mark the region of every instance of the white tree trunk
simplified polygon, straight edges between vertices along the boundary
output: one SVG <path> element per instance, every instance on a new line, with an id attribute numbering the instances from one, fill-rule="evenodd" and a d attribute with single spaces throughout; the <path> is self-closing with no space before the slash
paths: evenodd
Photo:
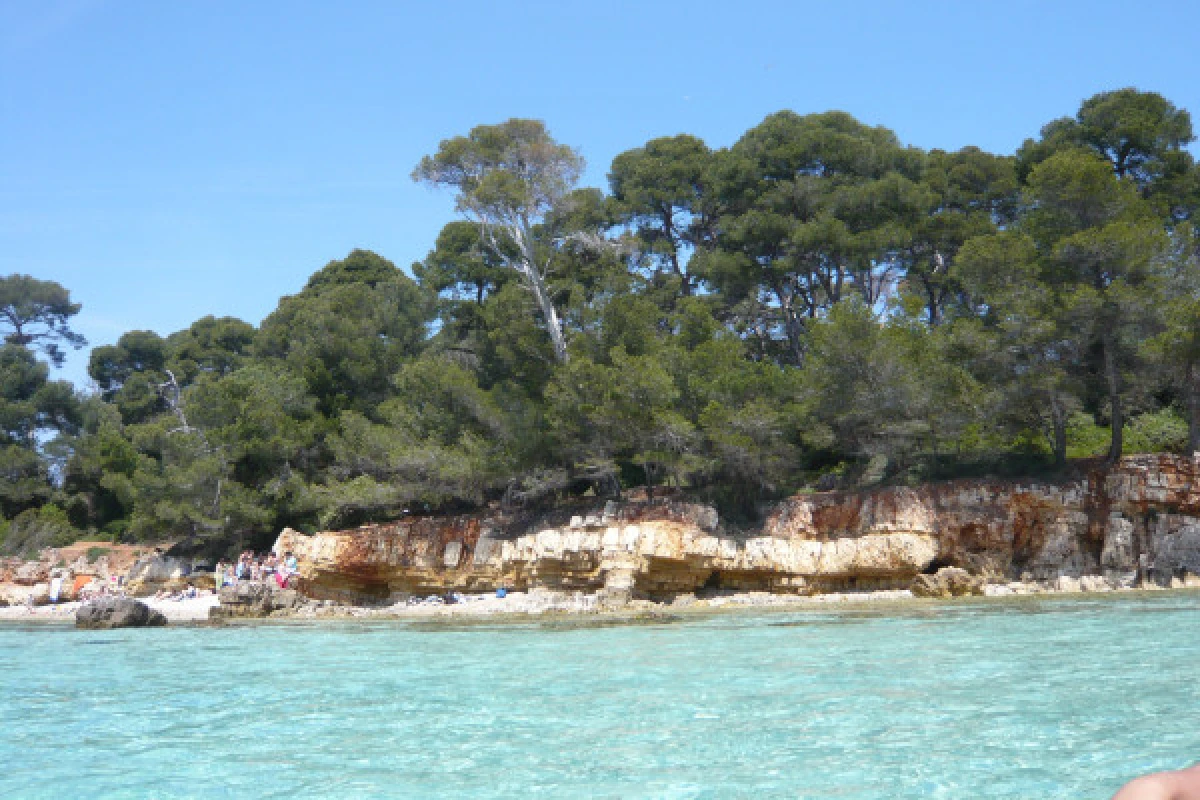
<path id="1" fill-rule="evenodd" d="M 523 284 L 532 294 L 545 320 L 547 331 L 551 339 L 557 364 L 564 364 L 570 361 L 562 322 L 552 300 L 542 272 L 538 267 L 533 246 L 531 226 L 527 220 L 520 219 L 501 226 L 516 244 L 520 255 L 516 260 L 509 258 L 497 241 L 493 231 L 486 221 L 479 219 L 484 239 L 496 255 L 509 264 L 521 276 Z"/>
<path id="2" fill-rule="evenodd" d="M 535 267 L 527 262 L 523 262 L 517 266 L 518 272 L 524 279 L 526 285 L 534 296 L 535 300 L 546 322 L 547 329 L 553 345 L 556 361 L 562 365 L 568 362 L 569 356 L 561 321 L 546 286 L 543 278 Z"/>

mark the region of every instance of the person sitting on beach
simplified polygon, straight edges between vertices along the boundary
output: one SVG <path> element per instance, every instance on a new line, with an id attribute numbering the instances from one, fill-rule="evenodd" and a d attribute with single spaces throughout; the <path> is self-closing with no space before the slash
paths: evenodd
<path id="1" fill-rule="evenodd" d="M 1200 800 L 1200 765 L 1181 770 L 1156 773 L 1140 777 L 1127 784 L 1115 794 L 1112 800 Z"/>

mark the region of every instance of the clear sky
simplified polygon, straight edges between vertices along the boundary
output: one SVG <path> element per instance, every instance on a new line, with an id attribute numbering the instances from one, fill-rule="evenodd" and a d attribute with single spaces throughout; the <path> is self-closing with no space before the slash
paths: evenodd
<path id="1" fill-rule="evenodd" d="M 1074 113 L 1081 100 L 1098 91 L 1129 86 L 1155 91 L 1200 115 L 1200 4 L 1192 2 L 1025 2 L 797 2 L 485 2 L 133 0 L 0 0 L 0 274 L 19 272 L 61 282 L 84 307 L 75 325 L 94 344 L 111 343 L 127 329 L 172 332 L 207 314 L 236 316 L 256 324 L 315 270 L 357 247 L 373 249 L 404 267 L 423 257 L 453 211 L 451 197 L 411 183 L 409 172 L 443 138 L 514 116 L 543 118 L 556 138 L 581 150 L 589 164 L 584 183 L 603 187 L 613 155 L 658 136 L 690 132 L 716 147 L 729 145 L 767 114 L 787 107 L 801 113 L 843 109 L 870 123 L 888 125 L 908 144 L 953 149 L 970 144 L 1007 154 L 1052 118 Z M 60 374 L 81 384 L 86 380 L 86 353 L 74 355 Z"/>

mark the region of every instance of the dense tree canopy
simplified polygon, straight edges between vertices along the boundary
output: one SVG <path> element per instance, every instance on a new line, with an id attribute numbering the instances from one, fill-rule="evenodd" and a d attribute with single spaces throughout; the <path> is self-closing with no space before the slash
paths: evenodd
<path id="1" fill-rule="evenodd" d="M 608 496 L 635 486 L 667 486 L 716 502 L 733 521 L 753 519 L 775 498 L 799 490 L 917 481 L 969 473 L 1062 469 L 1072 458 L 1200 449 L 1200 172 L 1186 146 L 1194 139 L 1189 114 L 1155 93 L 1121 89 L 1092 97 L 1008 156 L 972 148 L 924 151 L 843 112 L 771 114 L 725 149 L 685 134 L 654 139 L 613 159 L 606 189 L 578 188 L 583 160 L 536 121 L 515 119 L 447 139 L 417 165 L 414 179 L 453 190 L 463 218 L 430 235 L 430 254 L 406 273 L 378 254 L 357 249 L 318 270 L 259 325 L 208 316 L 171 335 L 135 330 L 90 353 L 90 392 L 50 379 L 49 368 L 82 339 L 67 324 L 79 307 L 59 285 L 16 274 L 0 283 L 0 548 L 17 552 L 86 535 L 128 540 L 178 540 L 215 552 L 268 541 L 280 527 L 346 526 L 411 513 L 553 504 L 580 495 Z"/>

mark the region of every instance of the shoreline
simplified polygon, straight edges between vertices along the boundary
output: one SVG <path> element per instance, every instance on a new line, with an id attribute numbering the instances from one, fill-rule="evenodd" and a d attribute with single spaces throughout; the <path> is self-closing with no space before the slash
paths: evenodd
<path id="1" fill-rule="evenodd" d="M 207 623 L 210 609 L 218 605 L 218 597 L 215 594 L 182 600 L 155 600 L 151 597 L 132 598 L 165 615 L 170 625 Z M 52 605 L 35 606 L 31 609 L 25 606 L 10 606 L 0 607 L 0 624 L 33 622 L 38 623 L 49 623 L 74 624 L 76 611 L 83 603 L 79 601 L 67 601 Z"/>
<path id="2" fill-rule="evenodd" d="M 408 622 L 453 624 L 558 621 L 583 624 L 635 624 L 724 613 L 901 609 L 907 607 L 941 607 L 973 602 L 1005 602 L 1050 599 L 1089 599 L 1186 595 L 1200 592 L 1200 586 L 1151 586 L 1094 591 L 1043 589 L 1005 592 L 1006 584 L 989 584 L 984 594 L 949 597 L 915 597 L 908 589 L 836 593 L 806 596 L 748 592 L 664 602 L 636 600 L 618 608 L 598 608 L 594 596 L 580 593 L 569 598 L 544 596 L 550 592 L 510 592 L 507 597 L 469 596 L 466 602 L 447 605 L 327 606 L 262 616 L 240 616 L 210 619 L 209 610 L 220 606 L 216 594 L 180 601 L 133 598 L 166 615 L 169 627 L 209 627 L 320 622 Z M 78 600 L 51 606 L 38 606 L 31 610 L 23 606 L 0 607 L 0 625 L 43 624 L 73 626 Z"/>

